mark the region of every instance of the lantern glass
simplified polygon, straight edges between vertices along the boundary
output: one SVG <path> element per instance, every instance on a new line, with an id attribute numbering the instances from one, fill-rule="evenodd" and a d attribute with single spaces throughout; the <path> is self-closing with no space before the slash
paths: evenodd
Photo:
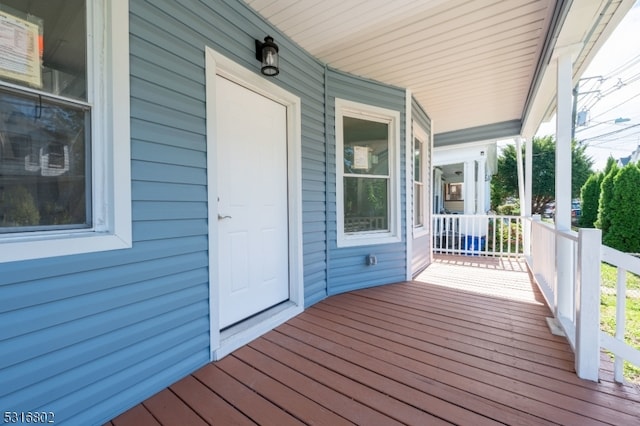
<path id="1" fill-rule="evenodd" d="M 262 50 L 262 67 L 261 69 L 263 74 L 271 76 L 279 74 L 279 61 L 278 52 L 275 47 L 268 45 L 270 44 L 264 43 Z"/>

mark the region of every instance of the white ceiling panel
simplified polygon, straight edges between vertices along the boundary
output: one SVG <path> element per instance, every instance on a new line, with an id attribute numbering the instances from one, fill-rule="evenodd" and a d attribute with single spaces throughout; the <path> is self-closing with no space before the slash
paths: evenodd
<path id="1" fill-rule="evenodd" d="M 252 0 L 245 0 L 247 4 L 314 56 L 335 69 L 409 89 L 433 119 L 436 133 L 440 133 L 522 119 L 556 6 L 555 0 Z M 603 12 L 614 13 L 616 0 L 580 0 L 572 3 L 590 3 L 577 7 L 581 17 L 596 21 L 605 3 L 611 6 Z M 593 30 L 595 41 L 603 28 L 588 24 Z M 610 17 L 598 24 L 604 28 Z"/>

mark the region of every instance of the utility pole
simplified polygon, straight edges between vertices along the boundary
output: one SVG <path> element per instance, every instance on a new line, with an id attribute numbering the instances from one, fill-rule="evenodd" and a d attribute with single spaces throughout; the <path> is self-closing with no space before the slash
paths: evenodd
<path id="1" fill-rule="evenodd" d="M 580 79 L 578 81 L 573 89 L 573 99 L 572 116 L 571 137 L 571 141 L 575 140 L 576 123 L 577 109 Z"/>

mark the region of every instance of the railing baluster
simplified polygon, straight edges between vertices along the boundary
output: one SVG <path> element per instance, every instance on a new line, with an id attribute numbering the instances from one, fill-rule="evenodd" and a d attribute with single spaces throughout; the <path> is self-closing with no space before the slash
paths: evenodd
<path id="1" fill-rule="evenodd" d="M 434 252 L 448 254 L 501 257 L 519 257 L 523 255 L 523 246 L 521 240 L 523 231 L 521 217 L 490 215 L 434 215 L 432 223 L 433 229 L 433 242 Z"/>
<path id="2" fill-rule="evenodd" d="M 626 320 L 626 270 L 619 266 L 617 270 L 616 297 L 616 325 L 615 338 L 624 342 L 625 338 Z M 624 360 L 620 355 L 616 355 L 614 362 L 614 378 L 617 382 L 624 383 Z"/>

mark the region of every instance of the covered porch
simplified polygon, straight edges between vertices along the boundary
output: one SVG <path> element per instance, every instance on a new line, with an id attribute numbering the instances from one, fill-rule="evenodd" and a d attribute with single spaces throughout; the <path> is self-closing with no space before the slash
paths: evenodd
<path id="1" fill-rule="evenodd" d="M 615 383 L 610 362 L 604 354 L 599 383 L 580 379 L 575 374 L 573 353 L 566 339 L 550 334 L 546 319 L 553 315 L 522 261 L 515 258 L 500 258 L 436 255 L 433 264 L 412 281 L 366 289 L 334 296 L 314 305 L 301 314 L 217 362 L 209 364 L 109 422 L 110 425 L 170 424 L 402 424 L 634 424 L 640 421 L 640 392 L 633 385 Z"/>

